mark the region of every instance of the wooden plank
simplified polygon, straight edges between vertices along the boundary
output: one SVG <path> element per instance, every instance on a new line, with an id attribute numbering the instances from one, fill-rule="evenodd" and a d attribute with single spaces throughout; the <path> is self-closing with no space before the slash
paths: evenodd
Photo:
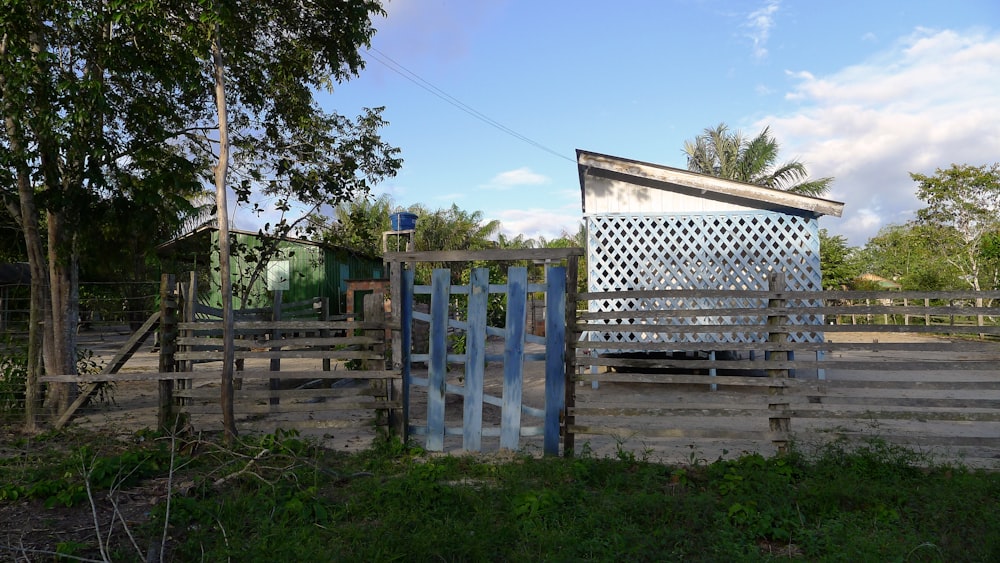
<path id="1" fill-rule="evenodd" d="M 1000 390 L 1000 380 L 953 380 L 947 379 L 927 381 L 900 380 L 826 380 L 822 381 L 797 379 L 786 382 L 788 393 L 807 394 L 821 394 L 834 390 L 849 390 L 854 389 L 861 390 L 886 389 L 909 390 L 932 390 L 955 391 L 963 390 L 986 391 L 995 391 Z"/>
<path id="2" fill-rule="evenodd" d="M 799 401 L 793 401 L 793 404 L 808 405 L 810 409 L 835 408 L 845 409 L 854 406 L 854 412 L 874 407 L 884 409 L 894 407 L 907 407 L 967 409 L 1000 409 L 1000 397 L 992 399 L 988 398 L 955 398 L 938 395 L 930 397 L 904 396 L 887 397 L 883 396 L 838 396 L 823 395 L 819 396 L 806 396 L 798 397 Z"/>
<path id="3" fill-rule="evenodd" d="M 347 337 L 286 337 L 276 342 L 268 340 L 257 341 L 250 339 L 237 339 L 234 344 L 239 348 L 247 349 L 269 347 L 275 345 L 286 347 L 350 346 L 367 346 L 381 343 L 385 340 L 364 336 L 351 336 Z M 222 338 L 196 336 L 194 337 L 182 337 L 177 339 L 178 345 L 203 346 L 222 346 Z"/>
<path id="4" fill-rule="evenodd" d="M 987 361 L 961 361 L 947 360 L 925 361 L 890 357 L 865 360 L 846 360 L 827 356 L 824 360 L 817 361 L 809 359 L 797 360 L 731 360 L 659 359 L 617 358 L 604 356 L 588 359 L 586 364 L 599 366 L 658 369 L 706 370 L 710 368 L 740 370 L 797 369 L 831 369 L 871 371 L 891 371 L 895 368 L 902 371 L 992 371 L 996 369 L 997 360 Z"/>
<path id="5" fill-rule="evenodd" d="M 835 419 L 888 420 L 939 421 L 972 422 L 1000 422 L 1000 412 L 978 412 L 962 410 L 948 411 L 932 411 L 920 410 L 916 411 L 870 410 L 818 409 L 803 409 L 793 408 L 786 411 L 789 416 L 795 418 L 812 418 L 816 419 L 829 418 Z"/>
<path id="6" fill-rule="evenodd" d="M 320 399 L 365 396 L 376 396 L 376 392 L 368 387 L 358 388 L 294 389 L 284 389 L 272 390 L 268 389 L 250 390 L 244 389 L 235 392 L 235 399 L 245 401 L 268 400 L 274 398 L 279 398 L 284 400 L 305 399 Z M 175 396 L 212 401 L 216 401 L 218 397 L 218 390 L 214 388 L 196 388 L 176 391 Z"/>
<path id="7" fill-rule="evenodd" d="M 392 262 L 462 262 L 483 261 L 552 260 L 559 261 L 571 256 L 584 256 L 584 249 L 572 247 L 568 248 L 507 249 L 496 249 L 469 251 L 431 251 L 409 252 L 389 252 L 384 254 L 384 260 Z"/>
<path id="8" fill-rule="evenodd" d="M 247 332 L 264 334 L 268 334 L 274 330 L 297 331 L 342 330 L 351 331 L 356 329 L 369 330 L 393 328 L 382 322 L 352 321 L 286 320 L 288 321 L 239 321 L 234 324 L 238 334 Z M 221 331 L 223 322 L 219 321 L 198 321 L 179 323 L 179 328 L 183 330 L 202 331 Z"/>
<path id="9" fill-rule="evenodd" d="M 709 379 L 708 375 L 675 374 L 623 373 L 608 372 L 595 374 L 582 374 L 573 376 L 572 381 L 597 381 L 601 383 L 611 382 L 616 383 L 648 383 L 671 384 L 715 384 L 722 386 L 761 387 L 766 388 L 775 385 L 796 385 L 799 380 L 790 379 L 776 382 L 764 377 L 728 376 L 716 376 Z"/>
<path id="10" fill-rule="evenodd" d="M 117 373 L 126 362 L 131 358 L 141 345 L 156 328 L 162 312 L 158 311 L 152 314 L 130 338 L 126 341 L 102 370 L 100 375 L 108 375 Z M 81 390 L 75 400 L 59 416 L 52 425 L 56 430 L 61 429 L 72 417 L 80 407 L 88 401 L 99 386 L 95 381 Z M 42 376 L 39 381 L 44 383 L 48 380 Z M 68 381 L 83 381 L 77 378 Z"/>
<path id="11" fill-rule="evenodd" d="M 757 408 L 735 407 L 693 408 L 651 407 L 627 406 L 603 407 L 575 407 L 570 411 L 576 416 L 627 417 L 641 416 L 646 417 L 680 417 L 684 416 L 697 417 L 729 417 L 733 416 L 748 417 L 764 417 L 776 411 L 769 411 L 766 404 L 762 404 Z"/>
<path id="12" fill-rule="evenodd" d="M 787 316 L 830 315 L 934 315 L 941 316 L 956 315 L 961 316 L 998 315 L 999 311 L 994 308 L 976 307 L 937 306 L 933 307 L 892 305 L 840 305 L 836 306 L 801 304 L 792 304 L 773 309 L 753 305 L 720 307 L 707 304 L 699 308 L 670 308 L 638 310 L 627 308 L 628 304 L 624 302 L 621 310 L 601 311 L 580 311 L 578 318 L 583 321 L 625 319 L 629 318 L 654 319 L 685 319 L 701 317 L 759 317 L 770 312 Z M 746 299 L 733 296 L 733 301 L 746 301 Z"/>
<path id="13" fill-rule="evenodd" d="M 444 443 L 444 426 L 446 397 L 445 382 L 447 367 L 447 354 L 448 340 L 447 326 L 450 295 L 450 270 L 438 268 L 432 271 L 431 319 L 429 330 L 429 349 L 427 403 L 427 423 L 429 430 L 426 441 L 426 448 L 430 451 L 442 451 Z"/>
<path id="14" fill-rule="evenodd" d="M 701 385 L 716 384 L 720 386 L 769 388 L 777 385 L 786 389 L 786 393 L 807 396 L 812 395 L 821 396 L 834 390 L 856 390 L 860 393 L 865 390 L 882 389 L 905 390 L 932 390 L 955 391 L 963 390 L 986 391 L 1000 390 L 1000 380 L 951 380 L 929 381 L 857 380 L 831 380 L 785 379 L 777 382 L 765 377 L 730 376 L 717 376 L 710 379 L 708 375 L 629 373 L 619 373 L 609 372 L 597 374 L 583 374 L 573 377 L 573 381 L 598 381 L 602 383 L 663 384 L 697 384 Z"/>
<path id="15" fill-rule="evenodd" d="M 562 267 L 546 267 L 545 320 L 546 352 L 545 377 L 545 411 L 543 449 L 544 455 L 559 455 L 560 429 L 565 407 L 565 393 L 566 381 L 565 362 L 566 270 Z"/>
<path id="16" fill-rule="evenodd" d="M 354 359 L 365 360 L 376 360 L 385 357 L 381 354 L 369 351 L 337 350 L 294 350 L 266 351 L 238 350 L 235 354 L 236 359 L 268 359 L 272 358 L 297 359 L 317 359 L 348 360 Z M 222 351 L 194 351 L 190 352 L 176 352 L 175 357 L 180 360 L 212 360 L 217 361 L 222 359 Z"/>
<path id="17" fill-rule="evenodd" d="M 195 371 L 193 372 L 120 372 L 116 374 L 100 374 L 76 376 L 72 375 L 66 375 L 44 376 L 43 381 L 50 383 L 72 382 L 83 383 L 147 381 L 168 380 L 217 381 L 219 376 L 217 371 Z M 351 370 L 327 372 L 319 370 L 315 371 L 297 371 L 273 372 L 266 370 L 235 371 L 234 377 L 248 380 L 273 378 L 277 374 L 283 379 L 319 379 L 330 380 L 353 379 L 389 379 L 401 377 L 399 373 L 389 370 L 373 370 L 367 371 Z"/>
<path id="18" fill-rule="evenodd" d="M 303 370 L 295 371 L 281 371 L 279 376 L 283 379 L 330 379 L 334 380 L 345 379 L 397 379 L 401 377 L 400 373 L 392 370 L 340 370 L 336 371 L 310 370 Z M 244 370 L 236 372 L 236 377 L 247 379 L 261 379 L 275 376 L 271 372 L 264 370 Z"/>
<path id="19" fill-rule="evenodd" d="M 766 300 L 772 298 L 794 300 L 830 300 L 901 299 L 962 300 L 974 301 L 978 298 L 1000 300 L 1000 291 L 827 291 L 783 291 L 779 292 L 764 290 L 669 289 L 656 289 L 654 290 L 634 290 L 587 292 L 582 292 L 578 295 L 579 300 L 653 299 L 691 299 L 695 298 L 740 299 L 757 299 Z"/>
<path id="20" fill-rule="evenodd" d="M 373 426 L 378 426 L 378 420 L 374 417 L 355 420 L 344 420 L 340 419 L 324 420 L 298 420 L 294 421 L 295 427 L 299 429 L 321 430 L 326 429 L 331 429 L 335 430 L 340 429 L 346 430 L 362 428 L 370 428 Z M 279 425 L 270 420 L 265 421 L 242 421 L 237 424 L 241 430 L 250 430 L 258 432 L 264 432 L 273 433 L 277 427 L 285 427 L 286 425 Z"/>
<path id="21" fill-rule="evenodd" d="M 920 352 L 937 352 L 943 354 L 960 353 L 959 359 L 983 359 L 1000 358 L 1000 350 L 995 343 L 990 342 L 941 340 L 932 342 L 872 342 L 878 338 L 877 334 L 867 342 L 792 342 L 782 345 L 765 342 L 724 342 L 720 343 L 708 342 L 629 342 L 613 343 L 597 341 L 578 341 L 576 348 L 584 350 L 605 350 L 613 347 L 615 351 L 671 352 L 676 351 L 706 352 L 710 351 L 759 352 L 781 349 L 797 352 L 885 352 L 889 351 Z"/>
<path id="22" fill-rule="evenodd" d="M 359 401 L 345 402 L 341 401 L 317 403 L 292 403 L 276 405 L 262 404 L 250 404 L 242 402 L 233 406 L 237 417 L 249 415 L 320 412 L 355 410 L 387 410 L 401 407 L 398 403 L 391 401 L 373 400 L 371 401 Z M 196 405 L 185 405 L 178 410 L 191 414 L 205 414 L 218 415 L 220 411 L 217 403 Z"/>
<path id="23" fill-rule="evenodd" d="M 483 420 L 483 403 L 485 368 L 486 331 L 488 310 L 489 268 L 476 268 L 472 270 L 467 312 L 468 328 L 466 335 L 466 354 L 463 413 L 463 448 L 467 451 L 479 451 L 481 447 Z"/>
<path id="24" fill-rule="evenodd" d="M 836 325 L 814 324 L 754 325 L 727 325 L 723 324 L 685 325 L 656 323 L 642 324 L 598 324 L 577 324 L 573 329 L 578 333 L 590 332 L 599 333 L 629 333 L 636 332 L 680 335 L 714 333 L 738 334 L 752 336 L 764 333 L 782 331 L 788 333 L 856 333 L 860 332 L 869 333 L 916 334 L 936 336 L 951 334 L 977 335 L 979 334 L 1000 335 L 1000 325 L 979 327 L 975 326 L 956 326 L 934 325 L 930 326 L 912 325 Z M 605 348 L 614 348 L 611 344 Z"/>
<path id="25" fill-rule="evenodd" d="M 507 309 L 505 326 L 506 330 L 504 353 L 504 375 L 502 399 L 500 447 L 516 451 L 519 447 L 523 374 L 524 341 L 526 318 L 527 288 L 527 267 L 510 267 L 508 271 Z"/>

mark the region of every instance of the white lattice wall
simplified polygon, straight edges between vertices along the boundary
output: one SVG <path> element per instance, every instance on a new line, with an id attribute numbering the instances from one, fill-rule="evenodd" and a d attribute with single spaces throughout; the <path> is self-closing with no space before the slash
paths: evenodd
<path id="1" fill-rule="evenodd" d="M 785 272 L 787 290 L 821 290 L 818 224 L 816 219 L 775 212 L 752 211 L 744 212 L 666 214 L 608 214 L 587 216 L 589 291 L 673 289 L 766 290 L 768 275 L 773 271 Z M 639 311 L 669 308 L 692 309 L 746 307 L 763 308 L 767 305 L 760 300 L 699 298 L 693 299 L 613 299 L 590 302 L 590 311 Z M 721 331 L 712 333 L 689 333 L 670 335 L 643 332 L 621 333 L 590 332 L 589 340 L 610 342 L 654 342 L 659 341 L 710 342 L 758 341 L 767 337 L 763 335 Z M 716 317 L 706 316 L 675 320 L 680 324 L 760 324 L 749 317 Z M 813 331 L 789 335 L 795 341 L 819 341 L 823 336 Z M 792 317 L 789 322 L 799 324 L 821 322 L 820 318 Z"/>

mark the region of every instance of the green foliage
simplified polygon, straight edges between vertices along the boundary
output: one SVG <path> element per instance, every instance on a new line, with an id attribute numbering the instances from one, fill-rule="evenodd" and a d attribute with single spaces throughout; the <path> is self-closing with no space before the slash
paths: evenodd
<path id="1" fill-rule="evenodd" d="M 0 502 L 24 499 L 39 499 L 47 509 L 57 506 L 72 507 L 87 502 L 87 483 L 93 491 L 103 491 L 116 487 L 133 485 L 143 479 L 164 474 L 169 468 L 170 453 L 162 442 L 141 447 L 113 453 L 102 453 L 101 449 L 88 445 L 79 446 L 66 455 L 55 456 L 48 464 L 18 466 L 14 465 L 0 466 Z"/>
<path id="2" fill-rule="evenodd" d="M 613 457 L 537 458 L 521 454 L 492 456 L 433 455 L 389 438 L 366 451 L 346 456 L 324 450 L 293 432 L 277 431 L 226 449 L 201 440 L 197 457 L 184 461 L 183 478 L 197 483 L 188 494 L 172 496 L 168 549 L 176 560 L 425 560 L 631 560 L 752 561 L 791 558 L 812 561 L 993 561 L 1000 555 L 1000 522 L 995 517 L 995 499 L 1000 497 L 1000 474 L 935 463 L 927 457 L 877 439 L 854 445 L 840 441 L 770 459 L 755 453 L 711 463 L 672 466 L 648 461 L 646 453 L 629 453 L 622 442 Z M 56 480 L 87 459 L 93 487 L 162 475 L 167 456 L 154 454 L 158 470 L 148 462 L 144 445 L 112 455 L 95 455 L 96 449 L 75 451 L 70 461 L 56 456 L 0 462 L 0 481 L 47 488 L 45 495 L 83 511 L 76 489 L 56 485 Z M 154 506 L 150 523 L 133 531 L 137 537 L 160 537 L 166 503 Z M 66 542 L 65 549 L 82 556 L 93 552 L 94 545 Z"/>
<path id="3" fill-rule="evenodd" d="M 771 188 L 784 190 L 812 196 L 819 196 L 827 192 L 833 179 L 828 177 L 810 181 L 804 164 L 795 160 L 778 164 L 779 145 L 766 127 L 754 138 L 745 137 L 741 131 L 731 131 L 724 122 L 713 128 L 707 128 L 693 140 L 685 141 L 684 151 L 687 156 L 688 169 L 696 172 Z"/>
<path id="4" fill-rule="evenodd" d="M 848 246 L 846 238 L 840 235 L 830 236 L 826 229 L 819 230 L 821 268 L 823 280 L 821 285 L 825 288 L 839 289 L 843 286 L 849 286 L 857 276 L 863 273 L 855 257 L 857 249 Z"/>
<path id="5" fill-rule="evenodd" d="M 1000 262 L 997 258 L 996 245 L 997 234 L 1000 230 L 1000 162 L 990 165 L 977 166 L 952 164 L 948 169 L 937 169 L 933 176 L 911 173 L 911 178 L 918 183 L 917 196 L 928 204 L 917 212 L 918 222 L 934 230 L 935 236 L 928 241 L 933 252 L 958 271 L 967 288 L 990 290 L 1000 287 Z"/>
<path id="6" fill-rule="evenodd" d="M 914 221 L 903 225 L 891 225 L 880 230 L 857 255 L 857 262 L 862 273 L 870 273 L 898 282 L 905 290 L 929 291 L 963 289 L 968 288 L 961 280 L 960 271 L 944 256 L 937 249 L 940 239 L 948 237 L 949 232 Z"/>
<path id="7" fill-rule="evenodd" d="M 27 351 L 22 343 L 14 339 L 8 333 L 0 347 L 2 351 L 0 358 L 0 414 L 4 418 L 12 418 L 23 412 L 25 396 L 25 385 L 27 377 Z"/>

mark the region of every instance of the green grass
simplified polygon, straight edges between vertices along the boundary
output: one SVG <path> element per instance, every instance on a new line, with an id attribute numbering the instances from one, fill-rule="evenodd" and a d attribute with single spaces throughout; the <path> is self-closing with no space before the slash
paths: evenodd
<path id="1" fill-rule="evenodd" d="M 290 432 L 278 432 L 228 449 L 213 442 L 177 440 L 166 554 L 171 561 L 713 561 L 1000 561 L 1000 474 L 935 463 L 906 449 L 875 440 L 851 448 L 838 442 L 808 454 L 797 452 L 773 459 L 751 454 L 732 460 L 676 466 L 654 463 L 621 447 L 615 457 L 537 458 L 525 455 L 486 457 L 433 455 L 389 440 L 366 452 L 350 455 L 324 450 Z M 67 474 L 66 487 L 80 486 L 83 473 L 72 469 L 89 459 L 93 489 L 103 491 L 142 486 L 145 481 L 162 486 L 169 471 L 169 439 L 152 437 L 126 445 L 90 444 L 56 456 L 57 444 L 34 442 L 29 464 L 24 457 L 0 461 L 0 483 L 23 492 Z M 168 504 L 162 496 L 132 532 L 141 547 L 162 537 Z M 94 557 L 96 546 L 83 536 L 53 542 L 49 549 L 71 549 L 74 555 Z M 117 548 L 122 560 L 141 559 L 134 549 Z M 54 491 L 34 497 L 42 511 Z M 91 511 L 85 500 L 78 508 Z"/>

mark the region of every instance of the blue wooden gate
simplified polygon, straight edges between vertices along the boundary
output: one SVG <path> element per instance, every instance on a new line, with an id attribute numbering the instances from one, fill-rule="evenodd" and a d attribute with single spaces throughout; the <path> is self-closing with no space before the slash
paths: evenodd
<path id="1" fill-rule="evenodd" d="M 499 438 L 500 449 L 518 450 L 523 446 L 522 438 L 542 435 L 544 454 L 558 454 L 561 422 L 565 404 L 565 347 L 566 267 L 550 266 L 546 268 L 546 283 L 529 285 L 526 267 L 509 267 L 506 284 L 490 284 L 488 268 L 473 268 L 469 285 L 452 285 L 450 269 L 434 269 L 430 286 L 415 286 L 413 270 L 403 270 L 401 290 L 403 394 L 403 413 L 408 435 L 424 437 L 427 451 L 444 451 L 447 436 L 461 436 L 462 450 L 479 452 L 485 448 L 483 439 Z M 544 362 L 544 405 L 529 405 L 523 402 L 526 367 L 529 362 Z M 545 336 L 529 334 L 526 320 L 528 295 L 545 293 Z M 490 294 L 506 294 L 506 321 L 503 327 L 487 326 L 487 312 Z M 426 322 L 428 337 L 426 350 L 414 350 L 414 326 Z M 465 320 L 458 320 L 448 313 L 452 300 L 459 295 L 466 296 Z M 502 362 L 502 382 L 488 382 L 487 363 Z M 499 424 L 484 422 L 484 404 L 500 408 Z M 449 353 L 449 336 L 464 337 L 464 353 Z M 415 295 L 430 294 L 429 312 L 415 311 Z M 501 337 L 502 353 L 488 353 L 489 337 Z M 488 383 L 495 387 L 502 384 L 500 395 L 486 393 Z M 454 400 L 449 410 L 448 395 L 461 400 L 461 418 Z M 544 345 L 544 352 L 526 351 L 526 345 Z M 426 400 L 426 409 L 415 409 L 417 400 Z M 427 365 L 426 374 L 415 366 Z M 449 371 L 450 366 L 465 367 Z"/>

